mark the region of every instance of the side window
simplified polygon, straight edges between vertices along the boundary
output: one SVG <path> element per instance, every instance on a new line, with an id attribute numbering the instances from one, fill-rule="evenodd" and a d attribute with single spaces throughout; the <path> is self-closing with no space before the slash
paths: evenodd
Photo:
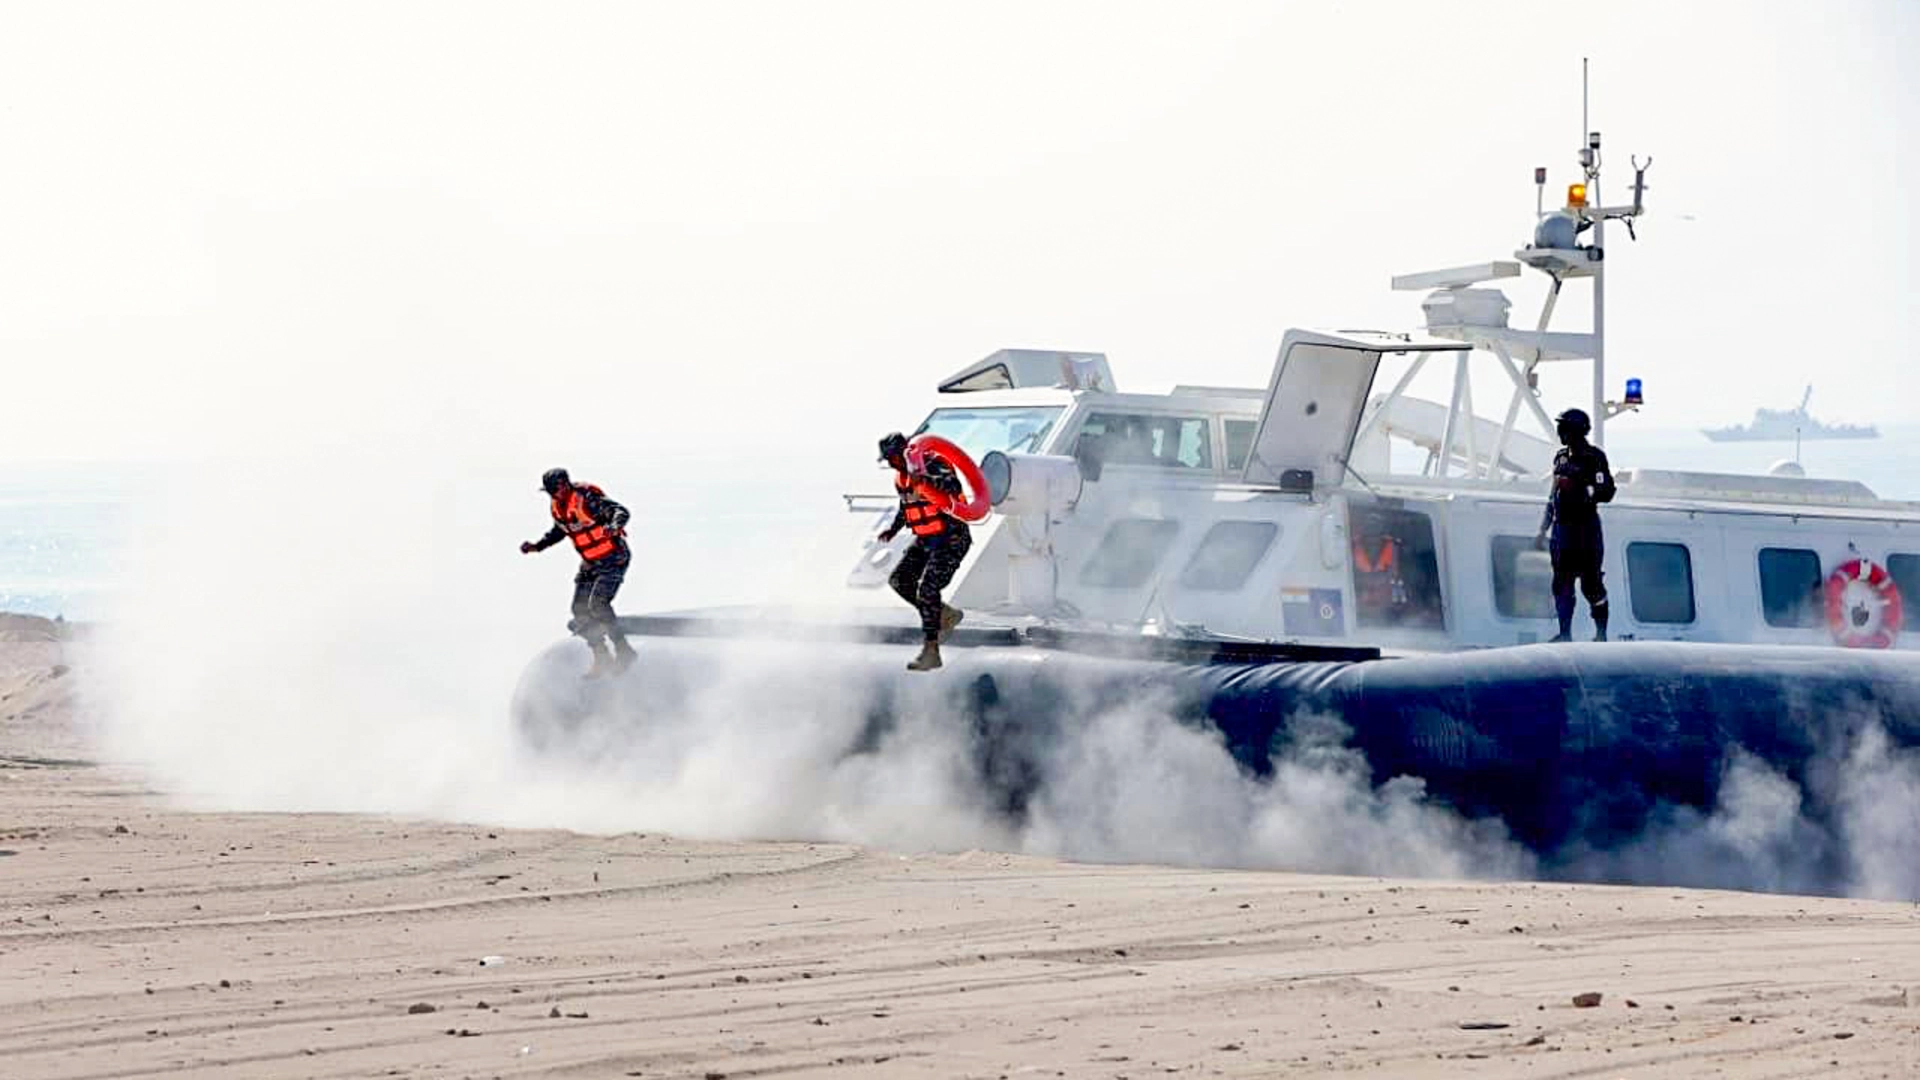
<path id="1" fill-rule="evenodd" d="M 1628 579 L 1633 617 L 1641 623 L 1687 624 L 1695 620 L 1695 606 L 1689 549 L 1683 544 L 1645 542 L 1627 544 L 1626 558 Z"/>
<path id="2" fill-rule="evenodd" d="M 1096 413 L 1089 416 L 1083 425 L 1082 434 L 1100 436 L 1105 447 L 1105 459 L 1108 464 L 1212 470 L 1210 423 L 1206 417 L 1178 417 L 1143 414 Z"/>
<path id="3" fill-rule="evenodd" d="M 1148 580 L 1170 546 L 1179 529 L 1178 522 L 1160 519 L 1128 518 L 1116 521 L 1108 528 L 1100 545 L 1078 575 L 1080 583 L 1091 586 L 1121 588 L 1137 587 Z"/>
<path id="4" fill-rule="evenodd" d="M 1889 554 L 1886 564 L 1901 596 L 1907 625 L 1911 626 L 1920 625 L 1920 554 L 1903 554 Z"/>
<path id="5" fill-rule="evenodd" d="M 1805 549 L 1765 548 L 1757 554 L 1763 616 L 1767 626 L 1790 628 L 1821 626 L 1823 619 L 1822 574 L 1818 553 Z"/>
<path id="6" fill-rule="evenodd" d="M 1536 550 L 1533 537 L 1498 535 L 1492 538 L 1491 555 L 1495 605 L 1499 615 L 1516 618 L 1552 618 L 1556 613 L 1551 590 L 1552 582 L 1551 557 L 1547 552 Z"/>
<path id="7" fill-rule="evenodd" d="M 1207 418 L 1185 419 L 1178 421 L 1177 433 L 1169 444 L 1163 440 L 1161 453 L 1163 457 L 1168 446 L 1172 447 L 1174 460 L 1179 464 L 1188 468 L 1212 470 L 1212 445 L 1211 424 Z"/>
<path id="8" fill-rule="evenodd" d="M 1395 505 L 1356 503 L 1350 511 L 1351 550 L 1349 555 L 1354 587 L 1355 624 L 1362 628 L 1395 628 L 1437 630 L 1445 628 L 1444 605 L 1431 519 L 1424 513 L 1406 510 Z"/>
<path id="9" fill-rule="evenodd" d="M 1258 424 L 1256 420 L 1227 419 L 1223 420 L 1227 472 L 1238 473 L 1244 468 L 1250 455 Z"/>
<path id="10" fill-rule="evenodd" d="M 1221 521 L 1211 527 L 1181 574 L 1180 585 L 1187 589 L 1224 591 L 1238 588 L 1248 577 L 1271 546 L 1279 531 L 1278 526 L 1271 522 Z"/>

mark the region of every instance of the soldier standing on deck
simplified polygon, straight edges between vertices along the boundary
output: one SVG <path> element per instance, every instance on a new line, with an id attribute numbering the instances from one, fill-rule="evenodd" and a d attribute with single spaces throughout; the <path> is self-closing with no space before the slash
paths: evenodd
<path id="1" fill-rule="evenodd" d="M 1606 641 L 1609 611 L 1602 570 L 1604 541 L 1597 505 L 1611 501 L 1617 488 L 1605 453 L 1586 441 L 1592 424 L 1585 411 L 1570 408 L 1556 417 L 1556 431 L 1564 447 L 1555 455 L 1552 488 L 1535 546 L 1550 548 L 1552 560 L 1552 588 L 1559 630 L 1554 642 L 1570 642 L 1576 579 L 1589 605 L 1596 628 L 1595 641 Z"/>

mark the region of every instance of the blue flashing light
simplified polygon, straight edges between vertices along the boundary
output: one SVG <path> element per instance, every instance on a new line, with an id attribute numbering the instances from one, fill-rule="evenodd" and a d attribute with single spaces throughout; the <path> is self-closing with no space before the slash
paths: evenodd
<path id="1" fill-rule="evenodd" d="M 1629 377 L 1626 381 L 1626 386 L 1624 398 L 1624 405 L 1643 405 L 1642 379 Z"/>

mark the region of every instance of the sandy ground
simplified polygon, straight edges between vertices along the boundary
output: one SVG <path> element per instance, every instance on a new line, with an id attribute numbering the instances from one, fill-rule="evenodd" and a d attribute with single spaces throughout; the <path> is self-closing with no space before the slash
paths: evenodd
<path id="1" fill-rule="evenodd" d="M 696 842 L 655 835 L 586 836 L 355 816 L 182 813 L 125 767 L 94 764 L 72 722 L 74 673 L 61 671 L 62 647 L 13 621 L 0 631 L 0 1077 L 640 1076 L 701 1078 L 807 1074 L 1010 1078 L 1027 1076 L 1920 1077 L 1920 905 L 1676 890 L 1383 880 L 1069 864 L 983 852 L 908 856 L 834 845 Z"/>

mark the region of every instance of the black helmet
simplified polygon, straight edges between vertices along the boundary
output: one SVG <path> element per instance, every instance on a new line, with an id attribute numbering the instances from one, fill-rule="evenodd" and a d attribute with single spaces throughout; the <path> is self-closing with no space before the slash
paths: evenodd
<path id="1" fill-rule="evenodd" d="M 880 459 L 884 461 L 898 457 L 904 454 L 908 445 L 908 439 L 901 433 L 896 431 L 888 434 L 879 441 Z"/>
<path id="2" fill-rule="evenodd" d="M 1563 441 L 1574 436 L 1585 437 L 1592 431 L 1591 419 L 1586 412 L 1575 407 L 1564 411 L 1555 418 L 1556 431 Z"/>
<path id="3" fill-rule="evenodd" d="M 550 495 L 557 495 L 562 489 L 571 485 L 570 476 L 565 468 L 554 468 L 545 472 L 542 477 L 542 488 Z"/>

